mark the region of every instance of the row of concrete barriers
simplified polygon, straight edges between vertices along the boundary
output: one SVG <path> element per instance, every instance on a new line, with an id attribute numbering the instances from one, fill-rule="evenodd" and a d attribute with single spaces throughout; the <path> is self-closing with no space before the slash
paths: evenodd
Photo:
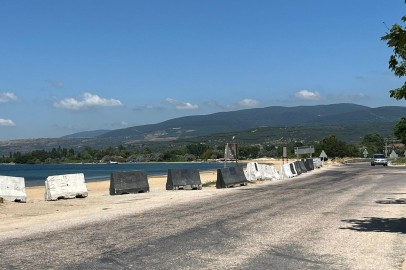
<path id="1" fill-rule="evenodd" d="M 320 168 L 322 165 L 322 161 L 318 158 L 307 158 L 309 159 L 304 159 L 281 165 L 280 164 L 280 169 L 279 171 L 281 179 L 290 178 L 315 169 L 316 168 Z"/>
<path id="2" fill-rule="evenodd" d="M 247 164 L 247 169 L 245 175 L 248 181 L 265 180 L 279 180 L 293 177 L 314 169 L 315 168 L 320 168 L 322 165 L 322 161 L 318 158 L 310 159 L 302 159 L 302 160 L 284 164 L 279 166 L 279 174 L 274 167 L 269 165 L 263 164 L 259 164 L 256 162 L 252 162 Z"/>
<path id="3" fill-rule="evenodd" d="M 49 201 L 61 199 L 80 198 L 88 197 L 88 193 L 83 172 L 76 174 L 72 174 L 49 176 L 45 182 L 45 200 Z M 125 172 L 111 172 L 109 191 L 110 195 L 117 195 L 149 192 L 149 185 L 146 171 L 129 171 Z M 166 188 L 168 190 L 192 189 L 201 190 L 202 186 L 199 170 L 195 169 L 168 169 Z M 25 179 L 22 177 L 0 176 L 0 197 L 5 200 L 19 202 L 27 202 L 27 197 L 25 187 Z M 216 188 L 224 188 L 247 185 L 248 181 L 245 177 L 242 165 L 234 167 L 217 169 L 217 177 Z"/>
<path id="4" fill-rule="evenodd" d="M 216 188 L 226 188 L 240 186 L 246 186 L 249 181 L 255 181 L 260 179 L 271 180 L 278 180 L 292 177 L 307 171 L 321 166 L 321 162 L 313 159 L 307 159 L 307 160 L 281 165 L 279 174 L 274 167 L 266 164 L 259 164 L 255 162 L 247 164 L 247 170 L 244 175 L 243 166 L 230 167 L 217 170 L 217 175 Z M 83 172 L 77 174 L 73 174 L 50 176 L 45 180 L 45 200 L 49 201 L 61 199 L 80 198 L 88 197 L 88 193 Z M 109 191 L 110 195 L 118 195 L 149 192 L 149 185 L 146 171 L 130 171 L 126 172 L 112 172 L 110 179 L 110 187 Z M 195 169 L 169 169 L 167 177 L 166 190 L 192 189 L 201 190 L 202 186 L 199 170 Z M 23 177 L 0 176 L 0 196 L 5 200 L 20 202 L 26 202 L 27 198 L 25 190 L 25 181 Z"/>

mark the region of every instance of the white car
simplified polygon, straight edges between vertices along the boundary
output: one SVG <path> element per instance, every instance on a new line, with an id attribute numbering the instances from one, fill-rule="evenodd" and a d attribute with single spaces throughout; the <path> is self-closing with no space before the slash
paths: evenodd
<path id="1" fill-rule="evenodd" d="M 380 165 L 387 166 L 388 162 L 386 156 L 382 154 L 374 154 L 371 160 L 371 166 Z"/>

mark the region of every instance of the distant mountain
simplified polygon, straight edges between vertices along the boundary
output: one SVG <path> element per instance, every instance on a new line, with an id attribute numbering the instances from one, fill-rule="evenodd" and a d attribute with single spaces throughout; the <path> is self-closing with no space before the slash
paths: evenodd
<path id="1" fill-rule="evenodd" d="M 99 136 L 111 131 L 112 130 L 97 130 L 93 131 L 85 131 L 72 134 L 60 137 L 63 138 L 83 138 L 94 137 Z"/>
<path id="2" fill-rule="evenodd" d="M 366 123 L 386 122 L 399 121 L 402 116 L 406 116 L 406 107 L 394 106 L 387 106 L 383 107 L 373 108 L 368 108 L 363 110 L 352 112 L 348 112 L 335 115 L 323 116 L 306 122 L 306 125 L 322 126 L 327 125 L 357 124 Z"/>
<path id="3" fill-rule="evenodd" d="M 138 126 L 115 130 L 104 134 L 98 137 L 105 138 L 126 138 L 127 140 L 142 141 L 149 141 L 172 140 L 180 138 L 184 138 L 208 135 L 214 133 L 229 132 L 264 126 L 296 126 L 319 125 L 318 123 L 312 123 L 308 121 L 317 121 L 318 118 L 356 112 L 366 110 L 371 108 L 360 105 L 343 103 L 339 104 L 309 106 L 287 107 L 276 106 L 227 112 L 223 112 L 206 115 L 179 117 L 156 124 Z"/>
<path id="4" fill-rule="evenodd" d="M 350 143 L 358 143 L 366 133 L 377 133 L 383 135 L 393 135 L 393 128 L 402 116 L 406 116 L 406 107 L 389 106 L 374 108 L 353 104 L 339 104 L 311 106 L 283 107 L 277 106 L 218 113 L 208 115 L 190 116 L 172 119 L 157 124 L 145 125 L 110 131 L 99 135 L 95 134 L 104 131 L 83 132 L 70 135 L 63 138 L 51 138 L 7 141 L 0 142 L 0 155 L 6 155 L 10 152 L 26 152 L 43 149 L 48 150 L 58 146 L 80 150 L 85 146 L 101 149 L 110 146 L 127 145 L 150 145 L 160 149 L 169 148 L 186 143 L 204 142 L 208 144 L 221 143 L 229 140 L 230 135 L 237 135 L 242 144 L 273 143 L 285 144 L 290 142 L 320 140 L 324 135 L 337 134 L 342 134 L 344 140 Z M 222 135 L 225 139 L 219 139 Z"/>

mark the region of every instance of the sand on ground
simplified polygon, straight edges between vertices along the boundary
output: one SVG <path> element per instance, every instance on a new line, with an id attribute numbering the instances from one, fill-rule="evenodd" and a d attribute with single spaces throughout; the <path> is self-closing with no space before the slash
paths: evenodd
<path id="1" fill-rule="evenodd" d="M 131 208 L 139 210 L 151 208 L 178 202 L 183 202 L 215 195 L 220 191 L 215 189 L 215 184 L 210 187 L 205 187 L 201 190 L 197 191 L 166 191 L 166 187 L 167 175 L 147 177 L 150 187 L 150 192 L 146 193 L 121 195 L 119 196 L 110 196 L 109 193 L 110 180 L 86 183 L 89 195 L 85 198 L 81 198 L 52 201 L 45 201 L 44 196 L 45 190 L 44 186 L 26 187 L 27 203 L 18 203 L 6 201 L 0 204 L 0 233 L 5 232 L 25 229 L 58 221 L 66 221 L 71 219 L 104 213 L 123 210 Z M 202 183 L 217 181 L 217 171 L 205 171 L 200 173 Z M 278 170 L 283 161 L 274 159 L 259 159 L 249 161 L 273 165 Z"/>

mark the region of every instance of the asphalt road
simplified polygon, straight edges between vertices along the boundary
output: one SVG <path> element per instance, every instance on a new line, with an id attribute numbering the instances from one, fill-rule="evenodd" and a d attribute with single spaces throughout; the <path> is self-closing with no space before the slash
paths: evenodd
<path id="1" fill-rule="evenodd" d="M 406 269 L 406 217 L 406 177 L 406 168 L 371 166 L 365 164 L 343 165 L 315 171 L 290 180 L 236 188 L 231 192 L 217 193 L 210 198 L 197 200 L 190 203 L 176 204 L 141 212 L 134 209 L 133 213 L 73 227 L 29 234 L 19 237 L 0 237 L 0 269 L 402 269 Z M 180 192 L 201 192 L 197 191 L 175 191 Z"/>

